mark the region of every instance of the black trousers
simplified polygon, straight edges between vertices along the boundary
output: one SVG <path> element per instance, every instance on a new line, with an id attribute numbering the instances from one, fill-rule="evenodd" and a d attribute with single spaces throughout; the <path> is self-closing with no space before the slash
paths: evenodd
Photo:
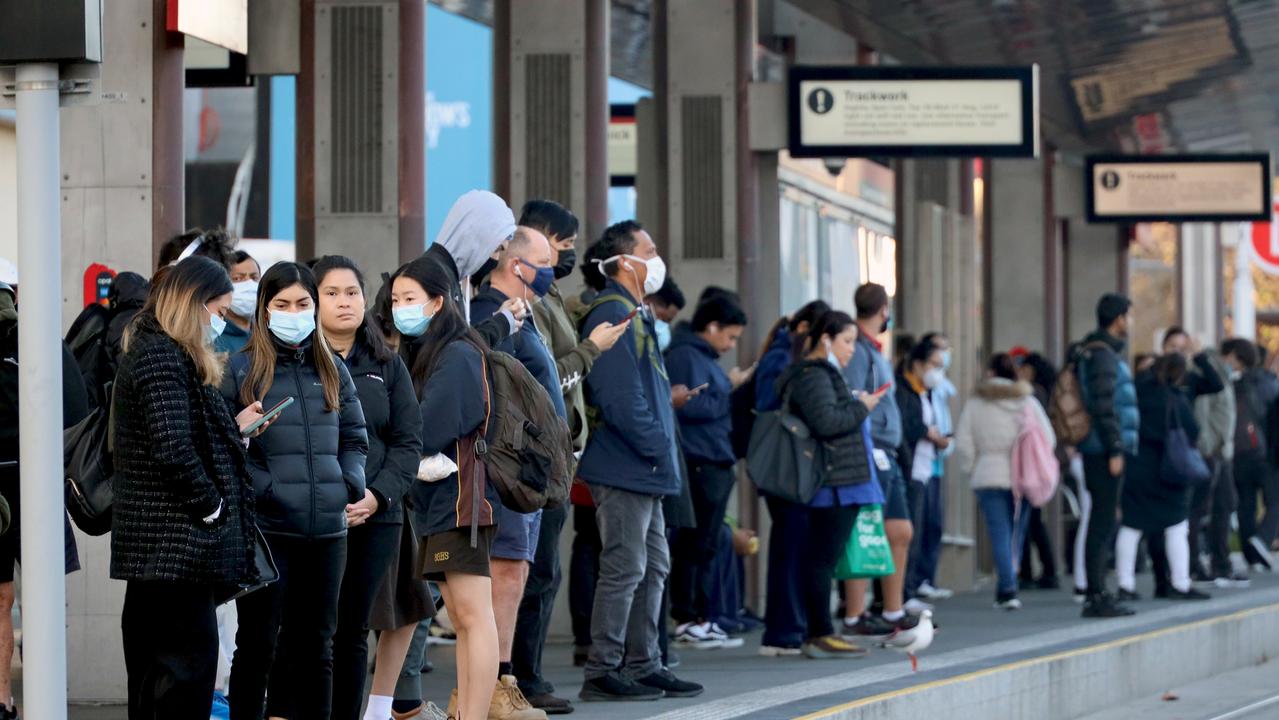
<path id="1" fill-rule="evenodd" d="M 272 693 L 265 707 L 268 715 L 300 720 L 329 720 L 333 685 L 333 638 L 336 631 L 339 598 L 346 561 L 347 538 L 308 539 L 272 534 L 265 534 L 279 571 L 279 581 L 237 601 L 239 624 L 230 679 L 232 720 L 262 720 L 268 683 Z"/>
<path id="2" fill-rule="evenodd" d="M 210 715 L 217 670 L 218 641 L 214 587 L 207 585 L 161 581 L 128 581 L 121 622 L 128 689 L 128 717 L 132 720 L 169 720 L 175 718 L 206 718 Z"/>
<path id="3" fill-rule="evenodd" d="M 1108 457 L 1097 455 L 1084 455 L 1085 482 L 1092 499 L 1091 510 L 1085 542 L 1085 563 L 1089 594 L 1105 592 L 1105 581 L 1113 551 L 1119 501 L 1123 479 L 1122 475 L 1117 477 L 1110 474 Z M 1125 463 L 1130 462 L 1132 458 L 1125 458 Z"/>
<path id="4" fill-rule="evenodd" d="M 333 638 L 333 684 L 331 717 L 335 720 L 360 720 L 368 671 L 368 636 L 373 604 L 399 548 L 403 526 L 399 524 L 366 524 L 349 530 L 347 541 L 347 558 L 339 595 L 337 628 Z"/>
<path id="5" fill-rule="evenodd" d="M 1279 482 L 1274 469 L 1264 455 L 1252 452 L 1237 453 L 1235 460 L 1235 483 L 1238 494 L 1238 504 L 1237 508 L 1239 535 L 1244 555 L 1250 564 L 1260 563 L 1261 559 L 1249 542 L 1250 537 L 1257 536 L 1268 548 L 1274 540 L 1279 529 Z M 1264 516 L 1258 523 L 1258 492 L 1264 504 Z"/>
<path id="6" fill-rule="evenodd" d="M 762 643 L 767 646 L 798 648 L 808 636 L 805 603 L 801 586 L 802 568 L 807 557 L 806 548 L 809 531 L 809 515 L 807 507 L 769 496 L 764 496 L 772 523 L 768 543 L 765 618 L 765 628 Z"/>
<path id="7" fill-rule="evenodd" d="M 1029 517 L 1026 536 L 1021 556 L 1020 577 L 1023 581 L 1030 582 L 1035 580 L 1033 565 L 1030 550 L 1034 548 L 1038 555 L 1042 569 L 1041 578 L 1056 578 L 1057 570 L 1055 555 L 1049 531 L 1043 519 L 1043 514 L 1041 508 L 1032 508 Z"/>
<path id="8" fill-rule="evenodd" d="M 531 697 L 554 692 L 554 686 L 542 676 L 542 659 L 555 601 L 562 579 L 559 552 L 560 537 L 568 516 L 568 507 L 561 507 L 543 510 L 537 547 L 517 616 L 512 656 L 512 665 L 521 690 L 526 695 Z"/>
<path id="9" fill-rule="evenodd" d="M 804 541 L 805 554 L 797 577 L 802 593 L 802 605 L 806 618 L 806 639 L 816 639 L 834 634 L 830 604 L 830 594 L 836 565 L 843 554 L 853 529 L 858 512 L 858 505 L 826 508 L 808 508 L 807 532 Z"/>
<path id="10" fill-rule="evenodd" d="M 1212 462 L 1213 476 L 1211 483 L 1197 488 L 1192 495 L 1190 523 L 1190 545 L 1192 568 L 1197 567 L 1204 550 L 1202 541 L 1206 540 L 1206 549 L 1211 559 L 1210 573 L 1215 576 L 1229 577 L 1233 569 L 1230 560 L 1229 540 L 1231 532 L 1231 516 L 1237 505 L 1233 462 L 1217 459 Z"/>
<path id="11" fill-rule="evenodd" d="M 569 585 L 569 605 L 574 642 L 578 647 L 585 648 L 591 645 L 591 622 L 602 544 L 595 516 L 595 508 L 586 506 L 573 506 L 575 534 L 571 550 Z"/>
<path id="12" fill-rule="evenodd" d="M 726 514 L 728 501 L 736 481 L 736 476 L 732 465 L 725 465 L 689 460 L 688 465 L 690 490 L 696 523 L 696 528 L 683 528 L 675 531 L 672 549 L 672 566 L 669 582 L 672 618 L 678 623 L 707 621 L 711 618 L 710 599 L 713 595 L 715 579 L 713 569 L 721 527 Z"/>

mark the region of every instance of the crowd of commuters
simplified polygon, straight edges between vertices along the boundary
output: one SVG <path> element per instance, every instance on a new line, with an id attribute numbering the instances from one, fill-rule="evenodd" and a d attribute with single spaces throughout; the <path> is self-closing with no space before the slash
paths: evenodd
<path id="1" fill-rule="evenodd" d="M 948 482 L 967 482 L 982 514 L 994 564 L 996 608 L 1019 610 L 1022 590 L 1058 588 L 1057 559 L 1039 496 L 1026 493 L 1025 444 L 1037 438 L 1078 511 L 1071 567 L 1085 618 L 1128 615 L 1143 537 L 1160 597 L 1193 601 L 1209 597 L 1196 583 L 1235 588 L 1248 582 L 1229 557 L 1232 516 L 1249 565 L 1269 570 L 1279 524 L 1279 379 L 1265 370 L 1258 345 L 1236 338 L 1205 352 L 1181 329 L 1168 330 L 1160 355 L 1130 366 L 1125 355 L 1132 305 L 1124 296 L 1106 295 L 1097 306 L 1098 329 L 1069 350 L 1063 369 L 1023 347 L 993 354 L 963 407 L 949 376 L 954 351 L 941 333 L 892 337 L 892 302 L 884 286 L 858 287 L 850 316 L 817 299 L 772 323 L 753 365 L 733 368 L 728 360 L 752 319 L 734 292 L 710 286 L 680 322 L 686 303 L 648 231 L 633 221 L 612 225 L 577 258 L 579 220 L 555 201 L 532 200 L 518 217 L 492 193 L 475 191 L 460 197 L 428 252 L 387 274 L 372 296 L 363 269 L 342 255 L 262 267 L 220 231 L 184 233 L 163 247 L 154 277 L 120 274 L 105 311 L 73 327 L 64 361 L 68 425 L 101 406 L 110 418 L 114 483 L 111 576 L 127 582 L 122 624 L 131 718 L 540 719 L 575 709 L 542 672 L 552 608 L 567 573 L 576 665 L 583 667 L 582 701 L 633 701 L 697 696 L 704 687 L 671 673 L 679 651 L 740 647 L 742 632 L 762 626 L 762 656 L 861 657 L 875 640 L 910 632 L 952 592 L 938 584 Z M 818 451 L 816 492 L 803 500 L 765 492 L 770 521 L 764 617 L 742 606 L 740 557 L 759 544 L 729 510 L 755 418 L 776 411 L 805 424 Z M 511 404 L 510 356 L 548 418 L 562 427 L 569 472 L 537 484 L 540 455 L 520 456 L 532 469 L 518 479 L 548 497 L 556 482 L 573 483 L 564 502 L 514 503 L 491 454 L 498 412 Z M 443 608 L 455 637 L 456 684 L 444 710 L 426 699 L 421 680 L 432 619 Z M 846 546 L 872 508 L 880 508 L 887 567 L 883 573 L 845 573 Z M 0 349 L 16 357 L 16 290 L 0 284 Z M 16 531 L 1 537 L 0 623 L 12 605 Z M 1209 476 L 1196 482 L 1172 482 L 1167 467 L 1187 451 L 1197 453 Z M 0 700 L 7 698 L 13 627 L 0 624 Z M 0 493 L 17 509 L 16 463 L 0 463 Z M 1070 412 L 1087 417 L 1087 430 L 1073 445 L 1057 441 Z M 16 459 L 16 392 L 11 436 L 0 437 L 1 460 Z M 561 563 L 559 539 L 573 516 L 572 556 Z M 577 269 L 587 288 L 579 295 L 560 287 Z M 529 419 L 522 430 L 535 440 L 546 432 Z M 1105 589 L 1113 555 L 1119 590 Z M 0 705 L 0 720 L 18 717 L 10 702 Z"/>

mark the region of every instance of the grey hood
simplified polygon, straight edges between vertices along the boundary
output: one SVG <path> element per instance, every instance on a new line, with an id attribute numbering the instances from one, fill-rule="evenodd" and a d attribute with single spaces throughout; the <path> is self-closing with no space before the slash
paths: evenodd
<path id="1" fill-rule="evenodd" d="M 459 279 L 465 279 L 475 273 L 500 245 L 512 236 L 516 228 L 514 213 L 499 196 L 487 191 L 473 190 L 464 194 L 454 203 L 435 241 L 448 251 L 456 263 Z"/>

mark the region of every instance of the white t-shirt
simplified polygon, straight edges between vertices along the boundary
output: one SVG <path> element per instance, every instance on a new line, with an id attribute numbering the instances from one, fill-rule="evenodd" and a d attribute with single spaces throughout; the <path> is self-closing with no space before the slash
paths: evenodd
<path id="1" fill-rule="evenodd" d="M 917 442 L 913 459 L 911 477 L 913 481 L 925 483 L 929 482 L 933 475 L 934 463 L 936 456 L 936 448 L 930 439 L 924 438 Z M 926 427 L 933 427 L 935 423 L 935 412 L 927 393 L 921 393 L 923 416 L 923 421 Z"/>

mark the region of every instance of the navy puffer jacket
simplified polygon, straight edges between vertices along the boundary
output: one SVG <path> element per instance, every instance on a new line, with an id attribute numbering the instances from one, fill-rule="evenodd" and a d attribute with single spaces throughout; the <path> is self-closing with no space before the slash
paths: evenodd
<path id="1" fill-rule="evenodd" d="M 257 499 L 258 524 L 263 531 L 299 537 L 316 538 L 338 537 L 347 534 L 345 506 L 365 497 L 365 466 L 368 444 L 362 408 L 351 375 L 340 358 L 334 358 L 341 379 L 341 405 L 338 413 L 325 410 L 324 392 L 308 342 L 296 349 L 278 343 L 274 380 L 261 401 L 264 409 L 269 409 L 290 396 L 295 400 L 262 435 L 250 441 L 248 466 Z M 221 391 L 237 414 L 244 406 L 239 393 L 252 358 L 248 352 L 233 356 Z"/>

